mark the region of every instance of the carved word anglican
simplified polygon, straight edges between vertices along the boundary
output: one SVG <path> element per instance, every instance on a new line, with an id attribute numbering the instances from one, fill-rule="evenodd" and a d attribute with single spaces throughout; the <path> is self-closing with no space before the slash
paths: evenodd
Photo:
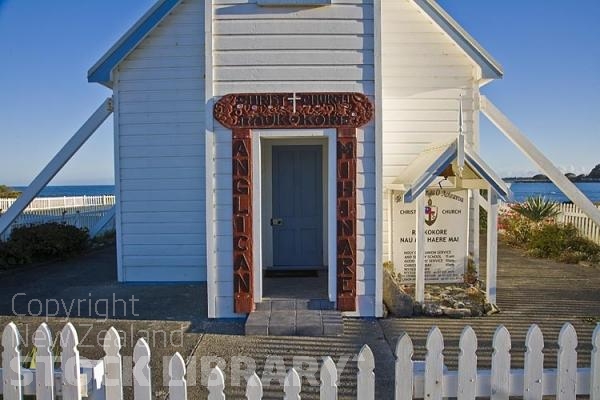
<path id="1" fill-rule="evenodd" d="M 251 160 L 251 143 L 250 130 L 244 129 L 233 129 L 232 139 L 233 216 L 233 241 L 234 275 L 234 303 L 235 311 L 239 313 L 250 313 L 253 307 L 252 284 L 253 279 L 252 264 L 252 187 Z"/>

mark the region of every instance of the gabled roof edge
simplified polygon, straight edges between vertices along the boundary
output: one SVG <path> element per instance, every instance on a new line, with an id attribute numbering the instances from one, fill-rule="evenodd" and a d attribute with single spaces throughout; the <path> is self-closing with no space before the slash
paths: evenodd
<path id="1" fill-rule="evenodd" d="M 88 82 L 96 82 L 104 85 L 110 88 L 112 85 L 112 79 L 111 75 L 112 71 L 153 29 L 179 4 L 181 0 L 159 0 L 112 46 L 88 72 Z"/>
<path id="2" fill-rule="evenodd" d="M 452 161 L 456 157 L 457 147 L 456 141 L 449 143 L 447 147 L 430 166 L 427 170 L 428 174 L 424 174 L 417 179 L 406 192 L 404 195 L 404 202 L 411 202 L 417 198 L 419 194 L 426 190 L 429 185 L 435 180 Z"/>
<path id="3" fill-rule="evenodd" d="M 499 79 L 503 77 L 504 73 L 500 64 L 453 18 L 434 0 L 412 0 L 428 15 L 482 68 L 482 78 L 487 79 Z"/>
<path id="4" fill-rule="evenodd" d="M 504 202 L 506 202 L 512 199 L 512 193 L 506 184 L 482 158 L 469 146 L 465 146 L 466 161 L 481 177 L 487 181 Z"/>

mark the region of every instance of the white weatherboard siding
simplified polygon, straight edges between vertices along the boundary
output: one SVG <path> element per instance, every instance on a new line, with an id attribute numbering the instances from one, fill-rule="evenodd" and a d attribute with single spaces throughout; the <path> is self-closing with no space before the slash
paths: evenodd
<path id="1" fill-rule="evenodd" d="M 475 137 L 474 97 L 478 87 L 473 84 L 479 67 L 424 13 L 410 0 L 382 0 L 382 71 L 383 103 L 383 185 L 389 184 L 420 152 L 433 143 L 456 138 L 458 130 L 458 97 L 463 94 L 464 130 L 468 141 L 472 143 Z M 390 199 L 386 192 L 383 203 L 384 261 L 391 259 L 388 249 L 388 224 Z"/>
<path id="2" fill-rule="evenodd" d="M 235 92 L 271 92 L 352 91 L 361 92 L 374 98 L 373 5 L 371 1 L 342 0 L 326 7 L 260 7 L 253 1 L 246 2 L 217 0 L 213 7 L 213 84 L 216 97 Z M 357 196 L 358 218 L 357 234 L 358 264 L 357 282 L 358 296 L 358 312 L 365 316 L 375 314 L 375 131 L 372 123 L 358 131 L 358 185 Z M 216 315 L 220 317 L 233 316 L 232 225 L 231 132 L 215 122 L 215 201 L 214 226 L 216 238 L 215 293 L 214 299 Z"/>
<path id="3" fill-rule="evenodd" d="M 114 76 L 118 116 L 116 120 L 118 193 L 121 222 L 118 233 L 120 240 L 119 267 L 122 281 L 206 281 L 205 173 L 204 151 L 204 3 L 200 0 L 185 0 L 121 63 Z"/>

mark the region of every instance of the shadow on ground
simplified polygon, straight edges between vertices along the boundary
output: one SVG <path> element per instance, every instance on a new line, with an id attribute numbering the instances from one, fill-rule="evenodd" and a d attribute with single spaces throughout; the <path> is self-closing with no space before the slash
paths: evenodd
<path id="1" fill-rule="evenodd" d="M 23 337 L 23 355 L 32 347 L 32 335 L 41 322 L 47 322 L 55 336 L 68 320 L 73 323 L 79 335 L 81 356 L 93 359 L 102 358 L 102 340 L 107 329 L 112 325 L 121 332 L 123 344 L 122 355 L 131 356 L 133 346 L 138 338 L 146 337 L 150 345 L 154 398 L 165 399 L 167 392 L 164 378 L 169 358 L 178 351 L 188 363 L 189 399 L 207 398 L 206 379 L 213 361 L 220 359 L 225 362 L 226 394 L 228 399 L 244 399 L 245 380 L 237 386 L 232 385 L 232 366 L 239 357 L 250 357 L 253 363 L 249 367 L 262 376 L 265 371 L 273 377 L 270 387 L 264 389 L 266 398 L 283 398 L 281 383 L 286 369 L 299 365 L 308 356 L 320 364 L 325 356 L 331 356 L 338 365 L 344 365 L 339 386 L 340 399 L 356 399 L 356 356 L 363 344 L 368 344 L 374 352 L 376 363 L 376 399 L 393 399 L 394 375 L 394 349 L 398 337 L 406 332 L 411 336 L 415 347 L 415 359 L 422 360 L 425 354 L 426 336 L 432 325 L 439 326 L 445 338 L 444 361 L 452 370 L 457 366 L 459 336 L 465 325 L 472 325 L 478 337 L 478 366 L 485 369 L 490 367 L 492 337 L 497 325 L 504 324 L 509 330 L 513 339 L 512 362 L 514 368 L 523 368 L 524 342 L 528 327 L 534 322 L 541 327 L 545 339 L 544 362 L 546 368 L 556 367 L 557 339 L 561 326 L 567 321 L 574 325 L 579 336 L 578 363 L 581 367 L 589 366 L 592 332 L 600 318 L 600 274 L 598 269 L 524 257 L 520 251 L 502 246 L 499 251 L 498 302 L 502 313 L 489 317 L 456 320 L 427 318 L 344 319 L 345 336 L 333 338 L 243 336 L 243 320 L 211 320 L 207 318 L 206 283 L 184 284 L 134 285 L 116 283 L 115 248 L 107 248 L 70 261 L 53 263 L 33 269 L 27 268 L 0 275 L 0 324 L 3 328 L 10 320 L 16 323 Z M 318 399 L 318 389 L 304 379 L 302 399 Z M 130 386 L 125 392 L 125 399 L 133 398 Z M 309 362 L 306 366 L 309 375 L 316 365 Z M 132 375 L 125 365 L 125 376 Z"/>
<path id="2" fill-rule="evenodd" d="M 78 318 L 97 320 L 154 320 L 187 322 L 190 332 L 243 334 L 243 321 L 239 319 L 228 319 L 216 320 L 207 318 L 207 302 L 206 283 L 193 283 L 125 284 L 117 282 L 115 247 L 111 246 L 70 260 L 46 264 L 32 268 L 26 266 L 0 275 L 1 282 L 0 301 L 0 315 L 17 317 L 21 315 Z"/>

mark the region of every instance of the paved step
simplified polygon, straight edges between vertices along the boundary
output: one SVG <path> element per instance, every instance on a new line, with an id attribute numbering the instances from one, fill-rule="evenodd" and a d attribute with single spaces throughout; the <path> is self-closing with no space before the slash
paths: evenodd
<path id="1" fill-rule="evenodd" d="M 245 330 L 245 335 L 280 336 L 308 336 L 312 337 L 331 336 L 343 336 L 343 320 L 341 312 L 334 310 L 333 304 L 327 300 L 317 299 L 273 299 L 265 300 L 261 303 L 257 304 L 256 311 L 250 313 L 246 321 Z"/>

